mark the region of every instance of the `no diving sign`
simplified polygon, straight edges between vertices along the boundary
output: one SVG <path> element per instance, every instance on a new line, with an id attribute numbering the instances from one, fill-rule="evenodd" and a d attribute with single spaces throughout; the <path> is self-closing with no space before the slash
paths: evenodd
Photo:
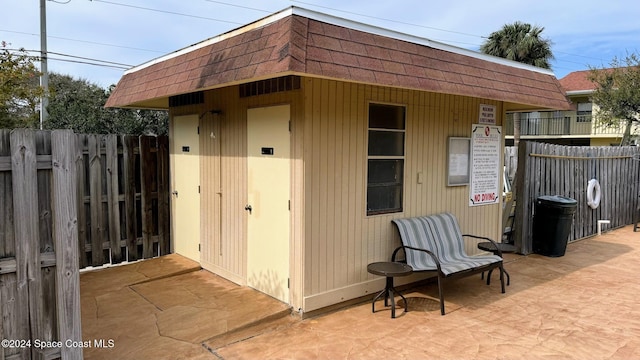
<path id="1" fill-rule="evenodd" d="M 492 204 L 499 202 L 500 176 L 500 161 L 502 138 L 502 131 L 501 126 L 478 124 L 474 124 L 472 128 L 471 151 L 471 169 L 470 194 L 469 205 L 474 206 Z"/>

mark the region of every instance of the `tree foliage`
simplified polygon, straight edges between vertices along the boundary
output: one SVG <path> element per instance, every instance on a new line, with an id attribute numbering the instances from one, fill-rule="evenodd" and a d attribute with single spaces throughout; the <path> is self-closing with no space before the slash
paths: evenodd
<path id="1" fill-rule="evenodd" d="M 44 126 L 47 129 L 71 129 L 78 133 L 121 134 L 141 135 L 146 134 L 165 135 L 168 131 L 168 115 L 166 111 L 119 109 L 106 109 L 104 106 L 114 86 L 106 90 L 89 81 L 51 72 L 49 76 L 49 101 L 47 109 L 49 116 Z M 9 129 L 21 127 L 34 128 L 39 124 L 39 104 L 44 92 L 39 83 L 40 73 L 35 64 L 38 59 L 28 55 L 26 51 L 10 51 L 4 42 L 0 46 L 0 127 Z"/>
<path id="2" fill-rule="evenodd" d="M 550 62 L 554 57 L 551 50 L 552 41 L 543 37 L 542 34 L 544 27 L 533 26 L 530 24 L 517 21 L 511 24 L 505 24 L 501 29 L 490 34 L 486 41 L 480 46 L 480 51 L 487 54 L 523 63 L 547 69 L 551 68 Z"/>
<path id="3" fill-rule="evenodd" d="M 600 126 L 607 127 L 624 127 L 623 138 L 620 145 L 628 145 L 631 140 L 631 129 L 634 124 L 640 123 L 640 55 L 633 53 L 622 59 L 614 58 L 610 64 L 610 68 L 605 69 L 591 68 L 589 78 L 597 87 L 591 95 L 591 101 L 598 107 L 594 113 L 595 119 Z"/>
<path id="4" fill-rule="evenodd" d="M 120 109 L 103 108 L 113 88 L 106 90 L 83 79 L 75 79 L 70 76 L 53 73 L 50 76 L 50 96 L 48 109 L 49 117 L 45 127 L 49 129 L 72 129 L 78 133 L 125 134 L 151 134 L 162 135 L 167 133 L 168 123 L 167 113 L 163 111 Z"/>
<path id="5" fill-rule="evenodd" d="M 39 105 L 43 90 L 39 85 L 39 72 L 34 64 L 34 59 L 23 50 L 15 51 L 11 51 L 6 47 L 6 43 L 2 42 L 0 52 L 0 128 L 28 127 L 32 127 L 39 122 L 39 115 L 36 110 L 37 106 Z"/>

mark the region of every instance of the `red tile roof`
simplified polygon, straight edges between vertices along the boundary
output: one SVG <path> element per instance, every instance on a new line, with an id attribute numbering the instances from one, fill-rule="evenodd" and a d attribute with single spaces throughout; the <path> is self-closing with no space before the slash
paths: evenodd
<path id="1" fill-rule="evenodd" d="M 306 15 L 315 13 L 292 8 L 255 23 L 135 68 L 125 73 L 106 103 L 108 107 L 135 107 L 174 95 L 289 74 L 313 76 L 356 82 L 491 99 L 541 108 L 568 109 L 569 105 L 557 79 L 551 72 L 426 40 L 355 23 L 353 27 L 327 21 L 330 17 L 323 15 L 316 17 Z M 379 35 L 366 30 L 379 31 Z"/>
<path id="2" fill-rule="evenodd" d="M 588 91 L 595 90 L 596 87 L 594 83 L 588 79 L 591 71 L 589 70 L 585 70 L 583 71 L 578 71 L 570 73 L 561 79 L 559 80 L 562 87 L 566 92 L 577 91 Z"/>

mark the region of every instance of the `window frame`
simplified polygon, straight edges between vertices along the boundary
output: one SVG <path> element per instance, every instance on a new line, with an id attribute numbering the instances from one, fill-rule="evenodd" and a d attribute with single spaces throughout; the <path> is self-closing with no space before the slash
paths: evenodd
<path id="1" fill-rule="evenodd" d="M 365 202 L 366 216 L 372 216 L 399 213 L 404 212 L 406 175 L 406 163 L 407 121 L 407 106 L 404 104 L 391 103 L 375 101 L 369 101 L 367 104 L 367 120 L 365 150 L 366 172 L 364 177 L 365 187 Z M 370 184 L 369 179 L 370 161 L 383 160 L 401 161 L 402 168 L 400 172 L 401 176 L 401 180 L 394 184 L 388 183 L 385 185 L 375 186 L 382 183 L 374 183 Z M 372 132 L 402 133 L 402 155 L 370 155 L 370 140 Z M 371 112 L 373 106 L 387 106 L 397 108 L 397 111 L 402 108 L 403 122 L 402 129 L 371 127 Z M 400 186 L 400 206 L 397 208 L 375 209 L 369 210 L 369 192 L 371 187 L 383 187 L 396 188 Z"/>
<path id="2" fill-rule="evenodd" d="M 591 102 L 578 102 L 576 106 L 576 122 L 581 123 L 588 123 L 592 122 L 593 110 L 593 103 Z M 584 105 L 586 104 L 590 105 L 590 110 L 580 110 L 580 105 Z"/>

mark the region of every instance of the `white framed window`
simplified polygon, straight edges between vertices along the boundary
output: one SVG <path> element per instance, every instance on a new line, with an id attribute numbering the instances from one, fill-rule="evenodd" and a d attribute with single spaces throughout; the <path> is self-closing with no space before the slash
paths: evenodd
<path id="1" fill-rule="evenodd" d="M 399 212 L 403 212 L 404 165 L 405 155 L 405 144 L 406 110 L 404 106 L 370 103 L 369 108 L 368 141 L 367 166 L 367 215 L 373 215 Z"/>
<path id="2" fill-rule="evenodd" d="M 581 102 L 577 104 L 577 122 L 591 122 L 592 118 L 592 112 L 593 104 L 590 102 Z"/>

